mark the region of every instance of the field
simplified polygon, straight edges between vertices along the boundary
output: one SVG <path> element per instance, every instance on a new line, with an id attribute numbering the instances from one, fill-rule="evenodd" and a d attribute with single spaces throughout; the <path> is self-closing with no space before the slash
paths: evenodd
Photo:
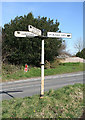
<path id="1" fill-rule="evenodd" d="M 41 68 L 39 67 L 33 67 L 29 66 L 29 70 L 28 72 L 24 72 L 24 66 L 18 66 L 7 64 L 3 64 L 2 67 L 2 82 L 11 81 L 17 80 L 30 78 L 33 77 L 40 77 L 41 73 Z M 67 73 L 78 72 L 78 71 L 82 71 L 84 70 L 83 68 L 85 67 L 83 67 L 85 64 L 81 63 L 66 63 L 58 64 L 58 66 L 56 62 L 52 62 L 54 63 L 51 63 L 51 68 L 49 69 L 45 69 L 45 76 L 52 75 Z"/>
<path id="2" fill-rule="evenodd" d="M 19 98 L 14 98 L 10 100 L 4 100 L 2 103 L 2 118 L 80 118 L 82 115 L 84 106 L 83 99 L 83 94 L 84 86 L 81 84 L 76 84 L 72 85 L 66 86 L 57 90 L 50 90 L 47 92 L 45 92 L 45 95 L 43 99 L 41 99 L 40 100 L 39 95 L 35 95 L 31 97 Z"/>

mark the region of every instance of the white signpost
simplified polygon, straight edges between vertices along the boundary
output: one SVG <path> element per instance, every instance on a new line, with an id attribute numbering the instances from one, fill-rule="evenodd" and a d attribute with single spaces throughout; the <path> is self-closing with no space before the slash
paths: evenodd
<path id="1" fill-rule="evenodd" d="M 16 37 L 29 37 L 30 38 L 32 37 L 39 36 L 35 34 L 27 31 L 15 31 L 14 34 Z"/>
<path id="2" fill-rule="evenodd" d="M 64 33 L 52 32 L 47 32 L 47 37 L 58 38 L 71 38 L 72 37 L 71 33 Z"/>
<path id="3" fill-rule="evenodd" d="M 41 36 L 41 30 L 40 30 L 36 28 L 31 25 L 28 25 L 28 30 L 33 33 L 39 35 L 37 36 Z"/>
<path id="4" fill-rule="evenodd" d="M 42 45 L 41 59 L 41 89 L 40 98 L 43 98 L 44 94 L 44 40 L 43 39 L 46 38 L 51 38 L 49 37 L 54 38 L 71 38 L 72 37 L 71 33 L 63 33 L 51 32 L 47 32 L 47 36 L 43 36 L 41 30 L 40 30 L 36 28 L 31 25 L 28 25 L 28 28 L 29 32 L 27 31 L 15 31 L 14 34 L 16 37 L 27 37 L 32 38 L 38 36 L 42 38 Z"/>

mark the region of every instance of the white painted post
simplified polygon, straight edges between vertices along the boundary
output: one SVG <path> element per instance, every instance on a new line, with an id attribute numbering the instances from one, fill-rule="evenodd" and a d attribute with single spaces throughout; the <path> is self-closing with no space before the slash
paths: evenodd
<path id="1" fill-rule="evenodd" d="M 44 94 L 44 40 L 42 40 L 42 46 L 41 59 L 41 91 L 40 98 L 43 98 Z"/>

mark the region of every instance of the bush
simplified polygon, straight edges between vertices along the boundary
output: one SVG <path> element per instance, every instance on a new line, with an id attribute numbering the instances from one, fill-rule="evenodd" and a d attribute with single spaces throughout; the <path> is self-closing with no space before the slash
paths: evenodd
<path id="1" fill-rule="evenodd" d="M 60 60 L 59 59 L 55 59 L 51 64 L 51 68 L 55 68 L 60 64 Z"/>
<path id="2" fill-rule="evenodd" d="M 77 66 L 81 63 L 80 62 L 74 63 L 69 63 L 71 62 L 67 63 L 59 63 L 59 65 L 68 66 Z"/>
<path id="3" fill-rule="evenodd" d="M 76 56 L 81 58 L 85 59 L 85 47 L 82 51 L 77 53 Z"/>
<path id="4" fill-rule="evenodd" d="M 50 61 L 49 63 L 46 59 L 45 64 L 45 69 L 50 69 Z"/>
<path id="5" fill-rule="evenodd" d="M 2 33 L 3 41 L 2 48 L 3 60 L 5 64 L 7 60 L 7 63 L 18 64 L 18 65 L 23 64 L 23 65 L 27 63 L 32 65 L 39 66 L 40 61 L 41 57 L 41 38 L 17 38 L 14 36 L 14 32 L 17 30 L 18 31 L 23 31 L 21 30 L 27 31 L 27 27 L 28 25 L 32 25 L 40 29 L 41 30 L 43 29 L 43 25 L 45 30 L 44 34 L 46 35 L 47 31 L 51 31 L 55 32 L 59 30 L 59 22 L 56 21 L 54 24 L 54 21 L 49 18 L 48 20 L 47 17 L 43 17 L 33 18 L 35 17 L 31 14 L 33 13 L 29 13 L 29 14 L 22 16 L 18 17 L 18 16 L 13 20 L 10 21 L 10 23 L 4 25 L 4 28 L 2 30 L 3 35 Z M 58 55 L 58 49 L 61 47 L 62 43 L 62 38 L 61 40 L 49 38 L 45 40 L 45 60 L 52 61 L 54 57 Z"/>

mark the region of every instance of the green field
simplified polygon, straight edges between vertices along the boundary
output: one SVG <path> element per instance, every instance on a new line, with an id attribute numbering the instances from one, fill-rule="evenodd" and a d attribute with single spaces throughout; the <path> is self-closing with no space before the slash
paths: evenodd
<path id="1" fill-rule="evenodd" d="M 7 64 L 3 64 L 2 67 L 2 82 L 11 81 L 23 79 L 34 77 L 39 77 L 41 74 L 41 68 L 37 67 L 33 67 L 29 66 L 29 70 L 30 69 L 28 72 L 24 72 L 24 66 L 18 66 Z M 45 69 L 45 76 L 52 75 L 67 73 L 78 72 L 78 71 L 82 71 L 84 70 L 83 68 L 85 67 L 83 67 L 85 64 L 81 63 L 67 63 L 59 64 L 57 65 L 56 63 L 52 63 L 52 67 L 51 65 L 52 68 L 48 69 Z"/>
<path id="2" fill-rule="evenodd" d="M 31 97 L 19 98 L 14 98 L 10 100 L 4 100 L 2 103 L 2 117 L 5 118 L 80 118 L 82 115 L 84 106 L 83 99 L 83 94 L 84 86 L 81 84 L 76 84 L 72 85 L 66 86 L 57 90 L 50 90 L 47 92 L 45 92 L 45 95 L 43 99 L 41 99 L 40 100 L 39 95 L 35 95 Z"/>

